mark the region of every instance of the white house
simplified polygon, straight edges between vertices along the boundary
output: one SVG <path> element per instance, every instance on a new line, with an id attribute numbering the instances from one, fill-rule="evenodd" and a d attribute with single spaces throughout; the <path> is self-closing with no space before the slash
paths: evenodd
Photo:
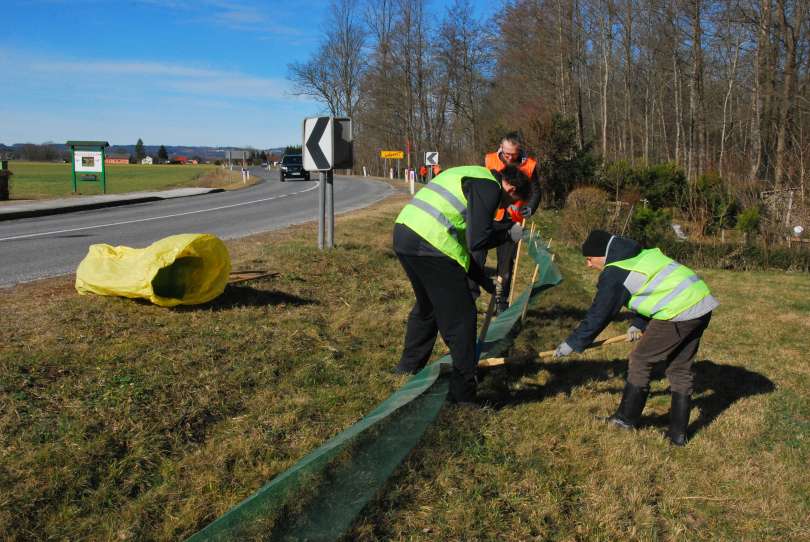
<path id="1" fill-rule="evenodd" d="M 153 158 L 148 156 L 141 160 L 141 164 L 150 165 L 154 164 L 153 163 Z"/>

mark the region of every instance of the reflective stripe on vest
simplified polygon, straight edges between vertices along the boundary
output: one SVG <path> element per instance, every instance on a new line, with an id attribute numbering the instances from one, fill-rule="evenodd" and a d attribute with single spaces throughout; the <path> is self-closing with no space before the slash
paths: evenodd
<path id="1" fill-rule="evenodd" d="M 460 184 L 464 178 L 474 178 L 488 180 L 498 183 L 488 169 L 480 166 L 463 166 L 445 170 L 419 191 L 414 197 L 402 210 L 395 221 L 404 224 L 441 252 L 459 263 L 465 270 L 469 270 L 470 256 L 466 243 L 467 201 Z"/>
<path id="2" fill-rule="evenodd" d="M 490 170 L 494 170 L 498 172 L 502 171 L 507 165 L 501 159 L 498 152 L 493 152 L 485 155 L 485 166 Z M 520 164 L 516 164 L 519 170 L 525 174 L 531 182 L 537 163 L 533 158 L 524 157 Z M 495 215 L 494 220 L 499 221 L 503 220 L 508 207 L 498 207 Z M 512 221 L 517 222 L 522 222 L 524 218 L 517 213 L 509 212 Z M 523 200 L 518 200 L 513 203 L 519 208 L 526 204 Z"/>
<path id="3" fill-rule="evenodd" d="M 644 275 L 648 278 L 643 285 L 635 291 L 631 291 L 631 297 L 628 303 L 628 308 L 646 317 L 661 320 L 669 320 L 698 303 L 710 294 L 708 287 L 692 270 L 664 255 L 658 248 L 641 251 L 636 257 L 610 263 L 605 267 L 614 266 Z"/>

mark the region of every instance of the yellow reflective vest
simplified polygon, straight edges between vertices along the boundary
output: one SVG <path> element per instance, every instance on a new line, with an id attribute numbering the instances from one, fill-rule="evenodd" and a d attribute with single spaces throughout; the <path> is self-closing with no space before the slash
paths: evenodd
<path id="1" fill-rule="evenodd" d="M 445 170 L 420 190 L 402 210 L 396 219 L 396 223 L 404 224 L 442 253 L 456 261 L 467 271 L 470 264 L 470 254 L 466 244 L 467 214 L 467 200 L 462 190 L 461 183 L 464 178 L 486 179 L 499 184 L 490 171 L 482 166 L 462 166 Z"/>
<path id="2" fill-rule="evenodd" d="M 659 248 L 643 250 L 635 257 L 611 263 L 606 266 L 613 266 L 645 275 L 647 280 L 637 289 L 631 292 L 628 308 L 646 317 L 661 320 L 669 320 L 693 306 L 711 294 L 708 286 L 690 269 L 663 254 Z"/>

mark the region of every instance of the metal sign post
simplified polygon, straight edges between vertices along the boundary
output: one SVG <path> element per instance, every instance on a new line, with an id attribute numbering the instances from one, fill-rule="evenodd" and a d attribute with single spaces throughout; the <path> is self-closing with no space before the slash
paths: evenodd
<path id="1" fill-rule="evenodd" d="M 353 164 L 353 140 L 351 120 L 347 118 L 319 117 L 305 119 L 303 126 L 303 166 L 306 171 L 319 171 L 319 176 L 318 245 L 319 249 L 334 247 L 334 169 L 352 168 Z"/>
<path id="2" fill-rule="evenodd" d="M 322 171 L 319 174 L 318 221 L 318 248 L 322 250 L 324 249 L 324 226 L 325 210 L 326 206 L 325 202 L 326 198 L 326 172 Z"/>
<path id="3" fill-rule="evenodd" d="M 326 233 L 326 244 L 327 248 L 334 248 L 334 179 L 333 170 L 329 170 L 326 174 L 327 189 L 326 190 Z"/>

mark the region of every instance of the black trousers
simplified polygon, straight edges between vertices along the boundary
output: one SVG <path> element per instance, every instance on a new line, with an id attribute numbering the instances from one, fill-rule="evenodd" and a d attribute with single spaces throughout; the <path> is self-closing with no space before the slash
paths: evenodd
<path id="1" fill-rule="evenodd" d="M 654 365 L 660 362 L 666 362 L 666 375 L 671 391 L 691 396 L 693 389 L 693 373 L 691 368 L 703 334 L 711 320 L 711 313 L 695 319 L 679 322 L 651 320 L 638 344 L 629 357 L 629 366 L 628 381 L 635 386 L 644 388 L 648 386 L 651 378 L 651 371 Z"/>
<path id="2" fill-rule="evenodd" d="M 510 293 L 514 264 L 517 251 L 517 243 L 509 239 L 496 248 L 497 262 L 497 275 L 502 278 L 502 296 L 507 299 Z M 487 258 L 487 250 L 472 252 L 472 259 L 483 269 Z M 475 298 L 479 292 L 479 286 L 474 281 L 470 281 L 469 284 Z"/>
<path id="3" fill-rule="evenodd" d="M 417 301 L 410 313 L 407 323 L 403 352 L 397 368 L 401 371 L 415 373 L 425 366 L 429 359 L 439 332 L 449 349 L 454 364 L 450 382 L 450 394 L 452 399 L 458 402 L 475 400 L 477 362 L 475 354 L 476 346 L 476 326 L 477 310 L 468 286 L 466 272 L 456 261 L 444 256 L 414 256 L 397 253 L 399 260 L 410 281 Z"/>

